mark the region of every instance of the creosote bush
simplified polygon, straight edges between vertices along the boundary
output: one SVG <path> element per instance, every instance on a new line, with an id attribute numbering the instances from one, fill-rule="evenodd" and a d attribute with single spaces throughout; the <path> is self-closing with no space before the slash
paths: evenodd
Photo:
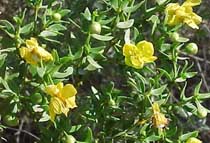
<path id="1" fill-rule="evenodd" d="M 205 125 L 203 122 L 210 111 L 201 104 L 210 97 L 210 93 L 200 93 L 201 82 L 197 83 L 192 93 L 186 92 L 190 79 L 196 76 L 197 72 L 193 71 L 194 63 L 188 57 L 196 54 L 200 46 L 180 32 L 184 29 L 193 29 L 195 34 L 202 22 L 202 17 L 196 13 L 196 9 L 201 4 L 201 0 L 184 0 L 180 2 L 173 0 L 97 0 L 76 1 L 60 0 L 24 0 L 27 7 L 11 20 L 0 19 L 0 29 L 3 34 L 0 40 L 0 95 L 1 139 L 8 142 L 73 143 L 161 143 L 202 143 L 199 133 Z M 18 131 L 15 136 L 14 131 Z"/>

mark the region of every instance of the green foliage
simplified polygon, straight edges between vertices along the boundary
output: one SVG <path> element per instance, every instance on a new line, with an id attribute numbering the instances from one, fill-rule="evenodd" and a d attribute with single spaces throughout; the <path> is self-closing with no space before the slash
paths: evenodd
<path id="1" fill-rule="evenodd" d="M 157 142 L 166 143 L 183 143 L 191 137 L 197 137 L 199 133 L 195 127 L 197 120 L 206 117 L 208 110 L 200 104 L 205 100 L 210 98 L 210 93 L 201 93 L 200 89 L 202 82 L 198 83 L 194 90 L 191 94 L 186 94 L 186 90 L 189 84 L 189 80 L 197 75 L 197 72 L 193 70 L 194 63 L 187 57 L 189 53 L 196 54 L 197 52 L 184 47 L 189 47 L 188 41 L 193 42 L 190 39 L 180 35 L 179 33 L 184 27 L 183 25 L 169 26 L 164 23 L 165 14 L 164 11 L 166 6 L 172 0 L 158 0 L 154 1 L 144 0 L 89 0 L 83 1 L 77 0 L 73 1 L 63 0 L 59 1 L 53 0 L 26 0 L 27 8 L 21 12 L 18 16 L 14 16 L 13 20 L 0 20 L 0 30 L 5 33 L 0 40 L 0 115 L 3 121 L 3 128 L 6 129 L 10 126 L 18 126 L 18 123 L 31 124 L 36 135 L 35 142 L 46 143 L 60 143 L 64 142 L 91 143 L 118 143 L 116 142 L 141 143 Z M 56 84 L 60 82 L 71 83 L 76 87 L 77 91 L 76 100 L 77 108 L 71 110 L 68 116 L 61 114 L 57 115 L 53 123 L 49 116 L 49 105 L 51 97 L 46 93 L 45 89 L 47 85 Z M 123 45 L 126 43 L 137 43 L 144 40 L 150 41 L 154 45 L 155 55 L 158 59 L 154 62 L 146 64 L 140 69 L 136 69 L 126 65 L 123 53 Z M 53 60 L 45 62 L 43 59 L 37 65 L 29 64 L 20 54 L 20 48 L 27 46 L 26 41 L 32 37 L 36 38 L 40 46 L 45 50 L 52 54 Z M 165 116 L 167 123 L 162 127 L 156 127 L 154 123 L 156 119 L 153 104 L 157 102 L 160 106 L 160 114 Z"/>

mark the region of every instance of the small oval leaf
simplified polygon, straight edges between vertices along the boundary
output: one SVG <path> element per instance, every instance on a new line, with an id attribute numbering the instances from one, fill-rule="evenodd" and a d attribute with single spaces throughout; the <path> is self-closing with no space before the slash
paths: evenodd
<path id="1" fill-rule="evenodd" d="M 122 29 L 126 29 L 132 27 L 134 23 L 134 19 L 130 19 L 130 20 L 123 22 L 119 22 L 117 25 L 118 28 Z"/>

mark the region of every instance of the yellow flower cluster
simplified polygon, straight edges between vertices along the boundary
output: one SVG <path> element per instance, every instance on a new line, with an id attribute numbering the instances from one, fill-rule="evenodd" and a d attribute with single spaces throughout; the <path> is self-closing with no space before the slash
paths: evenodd
<path id="1" fill-rule="evenodd" d="M 190 138 L 185 142 L 188 143 L 201 143 L 203 142 L 198 139 L 193 137 L 192 137 Z"/>
<path id="2" fill-rule="evenodd" d="M 45 61 L 49 61 L 54 59 L 53 58 L 51 54 L 47 51 L 41 47 L 39 45 L 36 39 L 34 38 L 30 38 L 30 40 L 26 40 L 26 47 L 22 47 L 19 49 L 21 58 L 22 58 L 28 63 L 33 65 L 37 65 L 41 60 Z"/>
<path id="3" fill-rule="evenodd" d="M 164 114 L 161 113 L 159 107 L 158 103 L 154 102 L 156 103 L 153 103 L 152 107 L 153 111 L 153 115 L 152 120 L 154 127 L 159 128 L 164 128 L 168 123 L 168 121 Z"/>
<path id="4" fill-rule="evenodd" d="M 166 16 L 165 21 L 168 25 L 173 26 L 179 24 L 184 23 L 188 25 L 192 28 L 195 29 L 199 29 L 198 25 L 202 22 L 202 18 L 195 13 L 193 11 L 193 7 L 201 4 L 201 0 L 186 0 L 180 7 L 179 3 L 172 3 L 168 4 L 165 10 L 165 12 Z"/>
<path id="5" fill-rule="evenodd" d="M 49 106 L 49 113 L 52 121 L 54 121 L 56 114 L 60 114 L 64 113 L 67 116 L 69 109 L 72 109 L 78 106 L 76 105 L 75 100 L 75 95 L 77 94 L 77 90 L 75 88 L 72 84 L 67 84 L 64 86 L 62 82 L 60 82 L 56 85 L 50 85 L 45 88 L 46 93 L 52 96 L 51 97 L 51 98 Z"/>
<path id="6" fill-rule="evenodd" d="M 133 67 L 137 69 L 142 69 L 145 63 L 149 63 L 154 61 L 158 58 L 154 56 L 153 57 L 154 51 L 153 44 L 144 40 L 145 41 L 141 41 L 135 45 L 126 43 L 123 47 L 123 54 L 125 57 L 125 63 L 129 66 Z"/>

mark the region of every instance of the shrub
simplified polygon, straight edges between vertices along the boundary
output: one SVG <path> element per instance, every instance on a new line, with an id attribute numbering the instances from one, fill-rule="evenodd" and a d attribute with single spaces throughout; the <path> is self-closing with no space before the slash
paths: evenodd
<path id="1" fill-rule="evenodd" d="M 1 127 L 3 131 L 2 135 L 6 134 L 8 130 L 15 130 L 28 135 L 31 142 L 54 143 L 94 142 L 98 143 L 119 142 L 129 142 L 143 143 L 156 142 L 199 143 L 197 121 L 206 118 L 208 111 L 201 103 L 210 97 L 210 93 L 200 93 L 202 81 L 198 83 L 192 92 L 185 92 L 189 84 L 189 79 L 195 77 L 198 73 L 193 71 L 193 62 L 187 57 L 197 53 L 199 47 L 179 31 L 185 29 L 198 29 L 202 19 L 196 12 L 195 7 L 201 4 L 201 0 L 187 0 L 182 3 L 175 3 L 171 0 L 142 1 L 128 0 L 77 1 L 35 0 L 26 0 L 27 6 L 18 16 L 14 16 L 12 21 L 0 20 L 0 29 L 5 32 L 1 39 L 0 60 L 0 87 L 1 91 L 0 113 L 2 120 Z M 10 141 L 7 137 L 1 137 Z"/>

